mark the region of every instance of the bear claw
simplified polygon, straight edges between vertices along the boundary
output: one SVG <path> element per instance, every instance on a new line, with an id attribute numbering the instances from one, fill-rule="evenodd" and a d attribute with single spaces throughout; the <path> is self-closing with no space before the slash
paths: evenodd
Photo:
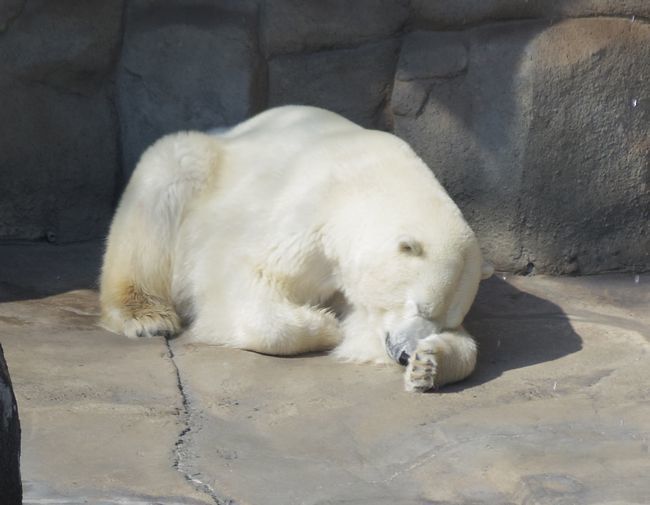
<path id="1" fill-rule="evenodd" d="M 417 350 L 410 359 L 406 368 L 404 378 L 406 391 L 415 392 L 425 392 L 436 388 L 436 382 L 437 364 L 435 352 L 435 347 L 427 340 L 418 342 Z"/>

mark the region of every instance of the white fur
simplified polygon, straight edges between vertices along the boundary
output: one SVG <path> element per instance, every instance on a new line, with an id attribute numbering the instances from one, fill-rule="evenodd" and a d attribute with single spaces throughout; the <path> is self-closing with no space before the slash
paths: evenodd
<path id="1" fill-rule="evenodd" d="M 334 355 L 347 361 L 389 363 L 384 345 L 385 335 L 409 318 L 420 316 L 433 322 L 435 346 L 422 344 L 434 359 L 451 361 L 428 373 L 429 387 L 464 378 L 474 368 L 476 347 L 460 325 L 474 298 L 482 272 L 486 272 L 476 238 L 455 205 L 427 167 L 402 140 L 388 133 L 366 130 L 333 113 L 311 107 L 289 106 L 267 111 L 227 131 L 211 135 L 187 131 L 162 138 L 144 153 L 124 194 L 111 227 L 101 280 L 103 322 L 106 328 L 132 336 L 176 333 L 180 329 L 177 314 L 187 327 L 185 339 L 281 355 L 334 348 Z M 328 308 L 330 299 L 342 293 L 346 303 L 341 323 Z M 412 371 L 407 370 L 407 389 L 426 389 L 408 381 Z M 131 291 L 142 294 L 128 298 Z"/>

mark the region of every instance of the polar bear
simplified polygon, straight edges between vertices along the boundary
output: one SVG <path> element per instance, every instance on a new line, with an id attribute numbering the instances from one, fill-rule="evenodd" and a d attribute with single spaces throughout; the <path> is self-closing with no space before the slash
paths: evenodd
<path id="1" fill-rule="evenodd" d="M 475 367 L 477 349 L 474 340 L 460 325 L 474 299 L 481 277 L 487 275 L 477 240 L 459 210 L 425 164 L 404 141 L 389 133 L 365 129 L 334 113 L 308 106 L 285 106 L 266 111 L 229 130 L 215 133 L 181 132 L 163 137 L 144 152 L 122 197 L 111 226 L 101 274 L 100 291 L 103 327 L 130 337 L 172 336 L 184 329 L 183 339 L 282 356 L 330 349 L 337 358 L 358 362 L 406 364 L 405 385 L 408 391 L 424 391 L 467 377 Z"/>

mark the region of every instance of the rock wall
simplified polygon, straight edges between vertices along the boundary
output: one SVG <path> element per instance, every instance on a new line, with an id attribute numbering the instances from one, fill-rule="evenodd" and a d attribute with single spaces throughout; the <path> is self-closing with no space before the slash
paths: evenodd
<path id="1" fill-rule="evenodd" d="M 650 3 L 645 0 L 392 0 L 125 0 L 121 3 L 96 0 L 43 1 L 7 0 L 0 8 L 0 104 L 7 120 L 0 125 L 0 239 L 75 241 L 103 236 L 116 200 L 143 149 L 162 134 L 181 129 L 201 129 L 234 124 L 267 107 L 289 103 L 312 104 L 332 109 L 366 126 L 388 129 L 410 142 L 446 186 L 480 236 L 487 256 L 502 269 L 521 272 L 584 273 L 612 270 L 647 270 L 650 265 L 650 136 Z"/>
<path id="2" fill-rule="evenodd" d="M 20 427 L 16 402 L 9 374 L 1 345 L 0 346 L 0 496 L 2 505 L 20 505 L 22 501 L 22 488 L 19 465 L 21 444 Z"/>

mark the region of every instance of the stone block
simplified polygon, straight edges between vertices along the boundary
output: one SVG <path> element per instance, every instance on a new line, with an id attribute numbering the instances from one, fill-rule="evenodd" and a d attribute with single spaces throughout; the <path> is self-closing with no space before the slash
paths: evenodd
<path id="1" fill-rule="evenodd" d="M 398 48 L 398 43 L 395 39 L 364 45 L 358 48 L 324 51 L 316 53 L 279 56 L 269 60 L 269 106 L 291 104 L 314 105 L 332 110 L 364 126 L 385 127 L 384 106 L 390 94 Z"/>
<path id="2" fill-rule="evenodd" d="M 491 25 L 439 35 L 415 33 L 407 35 L 400 59 L 392 99 L 396 133 L 409 141 L 433 169 L 466 214 L 484 244 L 486 253 L 501 269 L 526 272 L 585 273 L 615 269 L 647 269 L 650 265 L 649 212 L 650 208 L 648 123 L 649 102 L 647 83 L 650 78 L 650 26 L 641 23 L 609 18 L 568 20 L 553 24 L 533 21 Z M 449 62 L 437 56 L 445 43 L 468 48 L 466 69 L 446 77 L 438 76 L 437 68 L 459 66 L 459 56 L 449 50 Z M 428 61 L 435 71 L 413 70 L 413 60 Z"/>
<path id="3" fill-rule="evenodd" d="M 345 0 L 324 0 L 314 1 L 292 0 L 268 0 L 263 3 L 263 38 L 265 51 L 269 55 L 302 52 L 310 52 L 321 49 L 351 47 L 372 41 L 377 41 L 394 35 L 401 30 L 409 14 L 407 2 L 403 0 L 356 0 L 352 2 Z"/>
<path id="4" fill-rule="evenodd" d="M 20 466 L 21 433 L 17 407 L 11 381 L 1 345 L 0 346 L 0 496 L 3 505 L 20 505 L 22 501 L 22 487 L 20 473 Z"/>
<path id="5" fill-rule="evenodd" d="M 0 106 L 5 120 L 0 123 L 0 187 L 4 188 L 0 204 L 0 239 L 46 239 L 58 242 L 76 241 L 102 236 L 111 215 L 118 159 L 117 124 L 113 108 L 110 80 L 120 41 L 121 3 L 95 1 L 71 1 L 64 3 L 37 1 L 18 5 L 11 1 L 0 10 L 0 28 L 3 32 L 0 47 Z"/>
<path id="6" fill-rule="evenodd" d="M 118 75 L 119 107 L 122 137 L 123 167 L 128 178 L 144 149 L 164 134 L 185 129 L 205 129 L 238 123 L 261 107 L 256 103 L 257 89 L 257 69 L 260 64 L 257 57 L 256 6 L 249 2 L 194 0 L 187 1 L 169 0 L 165 1 L 138 0 L 128 3 L 125 37 Z"/>

